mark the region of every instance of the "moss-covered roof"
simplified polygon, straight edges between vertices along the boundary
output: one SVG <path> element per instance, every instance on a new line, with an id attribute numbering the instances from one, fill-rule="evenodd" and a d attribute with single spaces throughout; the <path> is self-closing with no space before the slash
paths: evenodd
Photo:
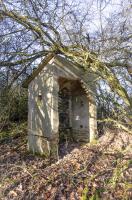
<path id="1" fill-rule="evenodd" d="M 66 66 L 67 68 L 72 67 L 70 68 L 74 68 L 74 72 L 76 69 L 76 73 L 80 78 L 81 79 L 85 79 L 84 74 L 84 70 L 83 66 L 82 68 L 76 64 L 64 57 L 63 57 L 52 53 L 48 54 L 38 66 L 35 70 L 33 70 L 32 74 L 23 82 L 22 86 L 26 88 L 27 88 L 29 84 L 41 71 L 50 61 L 54 58 L 55 63 L 57 60 L 57 65 L 58 63 L 60 67 Z M 89 79 L 92 79 L 90 78 L 92 74 L 90 72 L 90 75 Z M 86 73 L 85 74 L 86 76 Z"/>

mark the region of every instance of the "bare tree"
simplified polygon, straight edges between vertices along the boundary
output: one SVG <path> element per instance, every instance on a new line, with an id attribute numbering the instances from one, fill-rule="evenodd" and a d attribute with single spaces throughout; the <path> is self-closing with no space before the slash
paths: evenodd
<path id="1" fill-rule="evenodd" d="M 10 87 L 16 80 L 20 81 L 29 74 L 34 66 L 50 53 L 53 54 L 61 54 L 66 56 L 81 67 L 82 67 L 86 70 L 90 69 L 102 79 L 105 80 L 113 92 L 121 98 L 127 106 L 132 106 L 131 97 L 131 90 L 130 86 L 131 82 L 130 76 L 131 72 L 131 65 L 130 61 L 131 51 L 130 43 L 132 38 L 130 28 L 130 2 L 126 0 L 125 3 L 119 0 L 118 5 L 113 5 L 113 1 L 107 0 L 101 0 L 97 1 L 93 0 L 89 1 L 85 0 L 83 3 L 80 1 L 57 0 L 53 1 L 45 0 L 14 0 L 13 2 L 9 0 L 1 0 L 0 11 L 0 19 L 1 23 L 0 26 L 2 31 L 0 35 L 1 45 L 0 51 L 1 55 L 0 66 L 1 66 L 2 80 L 6 80 L 6 84 Z M 113 7 L 118 10 L 116 12 L 112 10 Z M 110 9 L 109 16 L 107 13 Z"/>

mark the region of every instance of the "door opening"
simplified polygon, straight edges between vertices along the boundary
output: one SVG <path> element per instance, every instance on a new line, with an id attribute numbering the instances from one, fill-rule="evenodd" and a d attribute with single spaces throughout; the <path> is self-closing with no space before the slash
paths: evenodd
<path id="1" fill-rule="evenodd" d="M 80 81 L 78 80 L 69 80 L 65 78 L 59 78 L 59 83 L 58 104 L 59 124 L 59 152 L 63 151 L 63 154 L 66 154 L 76 147 L 79 147 L 83 140 L 84 140 L 89 137 L 88 134 L 88 99 L 84 90 L 81 85 Z"/>

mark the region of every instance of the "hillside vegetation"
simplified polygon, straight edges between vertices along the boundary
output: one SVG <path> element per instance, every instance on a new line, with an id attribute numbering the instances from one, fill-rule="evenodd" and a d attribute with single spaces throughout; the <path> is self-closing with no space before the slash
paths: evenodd
<path id="1" fill-rule="evenodd" d="M 31 199 L 58 200 L 73 200 L 78 199 L 87 200 L 85 199 L 93 200 L 102 199 L 106 200 L 111 199 L 125 200 L 130 200 L 132 196 L 131 184 L 132 178 L 132 150 L 132 137 L 131 135 L 120 130 L 107 130 L 105 135 L 104 135 L 97 141 L 92 144 L 88 144 L 74 149 L 68 154 L 56 163 L 49 159 L 35 155 L 33 155 L 27 151 L 27 132 L 25 124 L 21 124 L 19 129 L 15 127 L 12 131 L 14 130 L 14 135 L 3 138 L 0 142 L 0 182 L 0 200 L 11 199 L 22 199 L 27 200 Z"/>

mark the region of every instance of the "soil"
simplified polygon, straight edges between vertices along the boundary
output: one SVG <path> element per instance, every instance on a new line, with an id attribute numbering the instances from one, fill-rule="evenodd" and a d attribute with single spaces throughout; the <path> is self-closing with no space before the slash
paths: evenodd
<path id="1" fill-rule="evenodd" d="M 22 133 L 0 141 L 0 199 L 3 200 L 13 199 L 15 200 L 19 199 L 24 200 L 78 200 L 87 200 L 85 199 L 94 200 L 100 199 L 103 200 L 127 200 L 132 199 L 132 148 L 132 135 L 126 133 L 120 130 L 107 130 L 105 135 L 103 135 L 97 142 L 96 140 L 91 144 L 86 144 L 84 145 L 68 143 L 61 144 L 60 151 L 61 152 L 60 159 L 54 164 L 52 160 L 32 154 L 27 151 L 27 144 L 26 131 Z"/>

